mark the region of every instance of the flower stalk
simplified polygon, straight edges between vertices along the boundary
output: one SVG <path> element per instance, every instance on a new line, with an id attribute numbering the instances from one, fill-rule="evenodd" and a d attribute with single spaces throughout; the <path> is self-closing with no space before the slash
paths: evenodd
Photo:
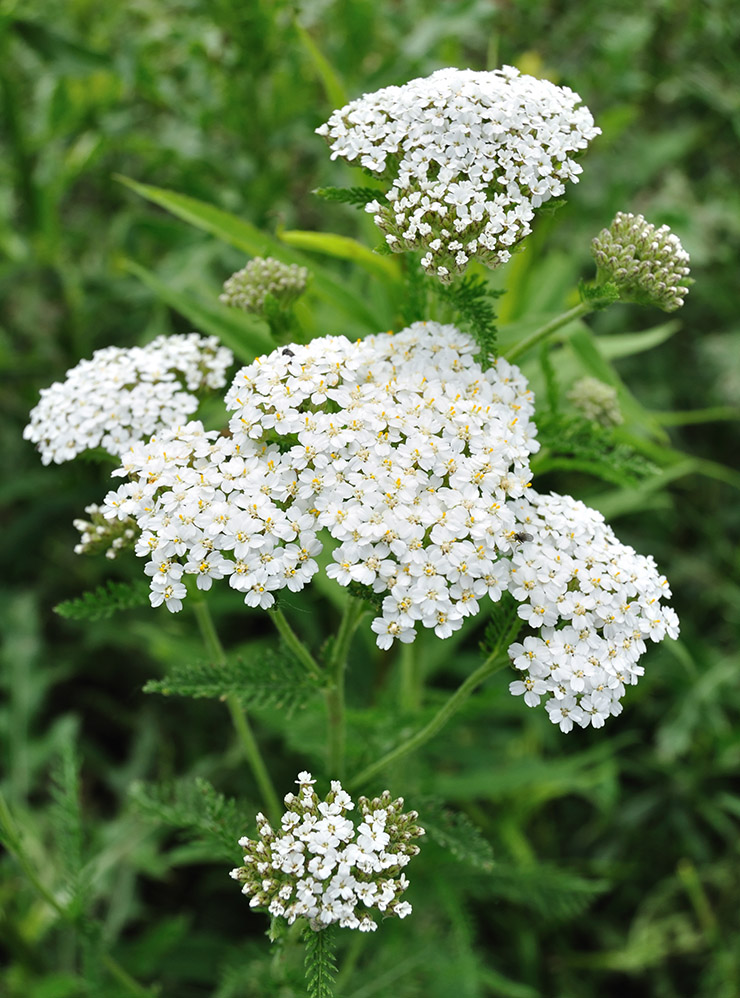
<path id="1" fill-rule="evenodd" d="M 231 693 L 225 700 L 236 733 L 261 794 L 264 803 L 271 817 L 274 821 L 281 812 L 280 803 L 245 711 L 241 707 L 235 695 Z M 226 660 L 225 652 L 216 631 L 212 616 L 206 602 L 202 599 L 193 600 L 194 611 L 200 632 L 207 650 L 216 664 L 223 664 Z"/>

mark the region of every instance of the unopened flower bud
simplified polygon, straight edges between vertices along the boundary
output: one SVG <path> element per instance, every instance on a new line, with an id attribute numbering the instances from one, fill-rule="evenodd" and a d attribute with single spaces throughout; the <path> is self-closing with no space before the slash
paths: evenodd
<path id="1" fill-rule="evenodd" d="M 227 305 L 240 308 L 251 313 L 262 314 L 265 309 L 265 299 L 269 295 L 277 302 L 279 307 L 287 308 L 305 291 L 309 274 L 307 269 L 296 264 L 287 265 L 271 257 L 255 257 L 242 269 L 233 274 L 224 284 L 219 300 Z"/>
<path id="2" fill-rule="evenodd" d="M 616 389 L 593 377 L 584 377 L 574 384 L 568 394 L 568 399 L 589 419 L 606 427 L 619 425 L 624 421 L 619 405 Z"/>
<path id="3" fill-rule="evenodd" d="M 592 242 L 592 252 L 603 280 L 616 286 L 623 301 L 654 305 L 666 311 L 673 311 L 682 306 L 688 290 L 689 256 L 674 233 L 665 225 L 657 228 L 640 215 L 618 212 L 609 229 L 604 229 Z"/>

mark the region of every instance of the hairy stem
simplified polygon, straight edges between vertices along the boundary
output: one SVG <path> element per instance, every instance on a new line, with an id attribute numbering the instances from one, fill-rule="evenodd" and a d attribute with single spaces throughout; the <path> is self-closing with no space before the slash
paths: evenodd
<path id="1" fill-rule="evenodd" d="M 348 597 L 338 631 L 330 650 L 327 661 L 328 685 L 325 694 L 328 719 L 328 763 L 331 778 L 343 780 L 345 745 L 346 738 L 344 677 L 348 653 L 353 635 L 365 611 L 362 602 L 352 597 Z"/>
<path id="2" fill-rule="evenodd" d="M 273 823 L 278 822 L 282 811 L 281 805 L 245 712 L 241 707 L 236 697 L 232 693 L 225 700 L 234 728 L 259 789 L 268 814 Z M 223 664 L 227 658 L 215 628 L 212 616 L 205 601 L 194 599 L 193 604 L 196 619 L 206 648 L 216 664 Z"/>
<path id="3" fill-rule="evenodd" d="M 542 326 L 508 351 L 505 355 L 507 360 L 514 361 L 522 355 L 541 343 L 554 333 L 575 320 L 591 312 L 595 306 L 593 302 L 583 302 Z"/>
<path id="4" fill-rule="evenodd" d="M 285 644 L 293 654 L 306 668 L 313 677 L 318 677 L 320 670 L 318 664 L 306 646 L 295 633 L 281 610 L 276 608 L 268 611 L 274 624 Z"/>
<path id="5" fill-rule="evenodd" d="M 504 667 L 510 662 L 507 654 L 501 655 L 496 651 L 490 655 L 476 671 L 469 675 L 429 722 L 406 740 L 360 772 L 349 783 L 353 787 L 363 783 L 394 762 L 419 748 L 435 735 L 459 709 L 477 687 L 487 678 Z"/>

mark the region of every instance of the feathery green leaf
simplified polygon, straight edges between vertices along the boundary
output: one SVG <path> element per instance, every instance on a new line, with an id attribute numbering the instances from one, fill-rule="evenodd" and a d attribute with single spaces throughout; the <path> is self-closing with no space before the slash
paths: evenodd
<path id="1" fill-rule="evenodd" d="M 93 621 L 108 618 L 118 611 L 149 605 L 149 586 L 146 581 L 138 581 L 133 583 L 110 581 L 94 590 L 83 593 L 80 597 L 62 602 L 54 608 L 55 612 L 66 619 Z"/>
<path id="2" fill-rule="evenodd" d="M 371 187 L 355 186 L 347 188 L 328 186 L 314 189 L 313 193 L 327 201 L 339 202 L 363 207 L 374 199 L 384 203 L 387 199 L 382 190 Z"/>
<path id="3" fill-rule="evenodd" d="M 147 681 L 143 692 L 199 698 L 223 699 L 233 695 L 243 707 L 253 708 L 278 706 L 288 715 L 297 708 L 305 704 L 320 687 L 319 682 L 308 675 L 305 667 L 286 652 L 261 647 L 248 658 L 240 657 L 217 663 L 204 661 L 174 666 L 165 678 Z"/>
<path id="4" fill-rule="evenodd" d="M 331 928 L 326 928 L 316 932 L 307 926 L 304 937 L 306 949 L 305 962 L 306 981 L 308 998 L 334 998 L 333 986 L 337 970 L 334 954 L 334 936 Z"/>
<path id="5" fill-rule="evenodd" d="M 440 800 L 435 798 L 423 798 L 415 802 L 420 814 L 419 821 L 431 840 L 450 852 L 457 860 L 467 863 L 481 870 L 490 871 L 493 867 L 494 860 L 492 847 L 466 814 L 447 809 Z"/>
<path id="6" fill-rule="evenodd" d="M 496 315 L 492 302 L 504 292 L 493 288 L 483 278 L 476 276 L 469 276 L 454 284 L 445 285 L 435 281 L 432 286 L 437 296 L 452 306 L 459 315 L 458 323 L 471 334 L 479 346 L 477 358 L 483 367 L 487 368 L 496 354 L 497 346 L 497 336 Z"/>

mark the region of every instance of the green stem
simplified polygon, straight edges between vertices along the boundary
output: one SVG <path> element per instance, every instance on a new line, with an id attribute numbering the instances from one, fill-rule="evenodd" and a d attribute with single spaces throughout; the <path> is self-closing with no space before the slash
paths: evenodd
<path id="1" fill-rule="evenodd" d="M 285 644 L 294 655 L 306 668 L 313 677 L 318 677 L 320 670 L 319 666 L 304 643 L 297 636 L 281 610 L 276 608 L 270 610 L 269 613 L 275 625 Z"/>
<path id="2" fill-rule="evenodd" d="M 233 725 L 259 789 L 271 821 L 277 823 L 283 810 L 245 712 L 241 707 L 236 696 L 231 693 L 225 701 L 232 719 Z M 215 664 L 224 664 L 226 660 L 225 652 L 216 631 L 210 611 L 204 600 L 193 599 L 193 607 L 201 634 L 207 649 Z"/>
<path id="3" fill-rule="evenodd" d="M 582 302 L 536 330 L 506 353 L 506 359 L 511 362 L 541 343 L 555 332 L 579 318 L 593 311 L 595 302 Z"/>
<path id="4" fill-rule="evenodd" d="M 325 692 L 328 720 L 328 764 L 331 777 L 342 780 L 344 776 L 344 762 L 346 735 L 344 676 L 348 653 L 353 635 L 365 611 L 362 602 L 352 597 L 348 597 L 338 631 L 330 650 L 327 662 L 327 669 L 329 684 Z"/>
<path id="5" fill-rule="evenodd" d="M 460 708 L 476 688 L 487 678 L 504 667 L 509 663 L 508 655 L 499 656 L 497 652 L 493 652 L 476 671 L 469 675 L 429 722 L 406 740 L 360 772 L 350 782 L 351 787 L 360 785 L 392 763 L 414 751 L 434 736 Z"/>
<path id="6" fill-rule="evenodd" d="M 126 988 L 129 993 L 139 998 L 152 998 L 157 992 L 145 987 L 141 985 L 112 957 L 108 954 L 103 954 L 101 960 L 103 964 L 117 981 Z"/>
<path id="7" fill-rule="evenodd" d="M 402 644 L 399 652 L 400 666 L 400 692 L 399 699 L 401 708 L 408 713 L 416 712 L 420 705 L 420 664 L 416 653 L 415 642 Z"/>

